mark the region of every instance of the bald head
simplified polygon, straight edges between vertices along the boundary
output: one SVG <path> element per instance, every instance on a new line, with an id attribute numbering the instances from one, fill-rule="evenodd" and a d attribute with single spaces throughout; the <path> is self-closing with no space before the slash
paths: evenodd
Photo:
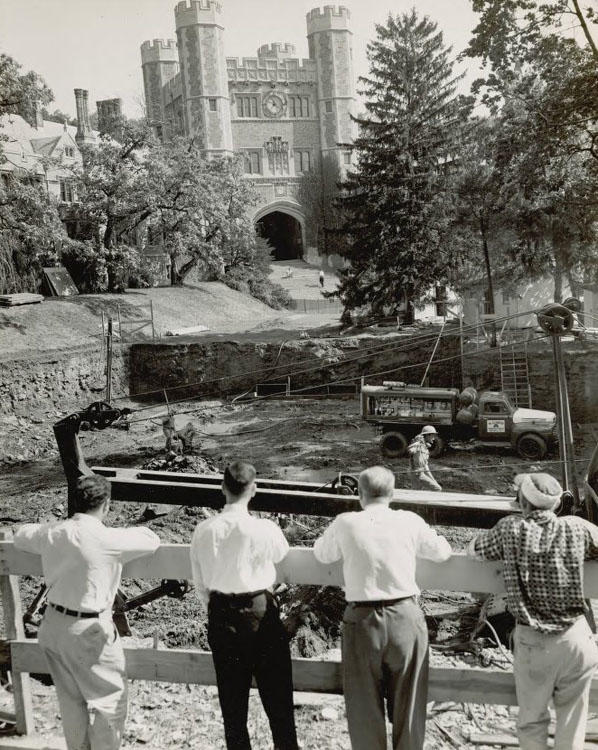
<path id="1" fill-rule="evenodd" d="M 373 502 L 385 502 L 389 503 L 392 499 L 395 485 L 395 479 L 393 473 L 385 467 L 379 466 L 375 466 L 362 471 L 359 477 L 359 494 L 363 506 Z"/>

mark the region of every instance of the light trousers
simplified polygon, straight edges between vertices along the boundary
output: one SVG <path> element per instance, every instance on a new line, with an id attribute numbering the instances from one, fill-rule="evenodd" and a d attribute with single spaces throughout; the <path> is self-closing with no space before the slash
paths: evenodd
<path id="1" fill-rule="evenodd" d="M 424 615 L 412 597 L 388 606 L 365 606 L 348 604 L 343 618 L 342 635 L 343 684 L 350 740 L 353 750 L 385 750 L 387 746 L 385 708 L 392 725 L 392 745 L 395 750 L 422 750 L 424 744 L 428 679 L 428 634 Z"/>
<path id="2" fill-rule="evenodd" d="M 58 612 L 48 606 L 39 631 L 39 643 L 46 657 L 55 686 L 59 703 L 64 733 L 68 750 L 116 750 L 120 748 L 127 711 L 127 684 L 123 649 L 109 612 L 104 613 L 97 619 L 78 619 Z"/>
<path id="3" fill-rule="evenodd" d="M 517 726 L 521 750 L 544 750 L 548 748 L 549 717 L 548 704 L 552 699 L 556 715 L 556 727 L 554 743 L 555 750 L 581 750 L 584 744 L 591 680 L 598 661 L 598 650 L 585 617 L 581 617 L 563 633 L 545 634 L 527 626 L 517 625 L 514 632 L 514 673 L 519 711 Z"/>

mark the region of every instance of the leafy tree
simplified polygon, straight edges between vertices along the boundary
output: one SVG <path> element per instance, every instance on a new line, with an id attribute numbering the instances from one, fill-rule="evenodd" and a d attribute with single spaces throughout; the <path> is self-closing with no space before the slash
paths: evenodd
<path id="1" fill-rule="evenodd" d="M 541 118 L 544 140 L 559 148 L 566 148 L 568 152 L 583 151 L 598 159 L 598 54 L 595 29 L 598 7 L 580 5 L 579 0 L 472 0 L 474 10 L 481 15 L 465 54 L 471 57 L 479 57 L 488 69 L 487 75 L 474 83 L 474 92 L 483 92 L 482 100 L 497 112 L 504 101 L 513 95 L 513 88 L 521 76 L 532 74 L 543 82 L 543 86 L 526 90 L 524 103 Z M 581 29 L 581 45 L 570 33 L 575 29 Z"/>
<path id="2" fill-rule="evenodd" d="M 355 143 L 359 168 L 349 173 L 343 185 L 342 203 L 348 218 L 346 227 L 350 241 L 347 253 L 350 265 L 342 274 L 339 294 L 347 311 L 364 306 L 376 313 L 390 308 L 394 310 L 402 294 L 412 301 L 426 294 L 430 287 L 446 280 L 450 263 L 450 250 L 445 241 L 450 222 L 451 202 L 447 189 L 451 164 L 458 155 L 461 134 L 469 106 L 455 94 L 459 77 L 454 74 L 449 49 L 444 46 L 442 34 L 428 17 L 420 18 L 414 10 L 407 14 L 388 18 L 386 25 L 376 25 L 377 37 L 367 47 L 370 70 L 369 77 L 360 79 L 367 115 L 356 119 L 361 131 Z"/>
<path id="3" fill-rule="evenodd" d="M 5 54 L 0 54 L 0 114 L 11 113 L 30 113 L 37 103 L 41 105 L 48 105 L 53 99 L 53 94 L 39 74 L 32 71 L 21 73 L 22 66 L 11 57 Z"/>
<path id="4" fill-rule="evenodd" d="M 59 217 L 56 204 L 41 185 L 33 182 L 28 176 L 10 176 L 7 181 L 0 181 L 0 294 L 37 290 L 41 284 L 42 267 L 54 265 L 58 262 L 62 248 L 69 242 L 63 225 Z"/>
<path id="5" fill-rule="evenodd" d="M 44 120 L 52 122 L 61 123 L 66 123 L 73 126 L 77 124 L 77 120 L 72 116 L 68 114 L 63 112 L 59 109 L 54 109 L 51 113 L 46 107 L 42 107 L 42 115 Z"/>

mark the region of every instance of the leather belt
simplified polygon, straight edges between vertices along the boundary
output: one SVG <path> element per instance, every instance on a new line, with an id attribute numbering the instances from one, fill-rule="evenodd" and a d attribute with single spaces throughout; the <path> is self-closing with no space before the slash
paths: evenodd
<path id="1" fill-rule="evenodd" d="M 413 596 L 406 596 L 397 598 L 381 600 L 376 600 L 354 601 L 350 602 L 351 605 L 355 607 L 363 607 L 367 606 L 374 607 L 379 607 L 390 606 L 398 603 L 404 601 L 413 599 Z"/>
<path id="2" fill-rule="evenodd" d="M 95 612 L 83 612 L 70 609 L 54 603 L 49 601 L 49 605 L 55 610 L 60 613 L 71 617 L 83 619 L 92 618 L 98 618 L 101 613 Z"/>

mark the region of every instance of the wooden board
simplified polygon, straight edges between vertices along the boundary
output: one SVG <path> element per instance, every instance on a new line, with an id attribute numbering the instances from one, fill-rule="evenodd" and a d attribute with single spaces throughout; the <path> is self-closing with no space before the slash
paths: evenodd
<path id="1" fill-rule="evenodd" d="M 430 668 L 429 700 L 509 705 L 516 705 L 513 673 L 501 670 L 442 668 Z M 132 679 L 177 683 L 215 685 L 215 676 L 211 654 L 195 650 L 181 649 L 125 649 L 128 676 Z M 304 692 L 342 693 L 341 663 L 334 661 L 322 661 L 315 659 L 296 658 L 292 660 L 294 690 Z M 48 671 L 46 660 L 36 640 L 21 640 L 11 643 L 13 665 L 16 670 L 43 673 Z M 593 680 L 590 697 L 590 710 L 598 709 L 598 679 Z"/>
<path id="2" fill-rule="evenodd" d="M 417 560 L 417 582 L 422 589 L 471 592 L 498 593 L 504 592 L 501 563 L 471 560 L 464 553 L 456 553 L 448 561 L 437 563 L 422 559 Z M 342 571 L 340 563 L 325 565 L 318 562 L 309 548 L 293 547 L 285 558 L 277 567 L 277 582 L 311 585 L 342 586 Z M 133 561 L 124 566 L 123 576 L 140 579 L 191 579 L 191 571 L 188 545 L 164 544 L 153 554 Z M 12 542 L 1 542 L 0 547 L 0 574 L 42 575 L 40 557 L 15 549 Z M 588 598 L 598 599 L 598 561 L 585 562 L 585 593 Z"/>
<path id="3" fill-rule="evenodd" d="M 43 268 L 46 281 L 51 293 L 55 296 L 71 296 L 78 295 L 79 292 L 72 278 L 65 267 L 57 266 L 59 267 Z"/>
<path id="4" fill-rule="evenodd" d="M 0 306 L 9 307 L 30 304 L 34 304 L 42 302 L 44 299 L 43 295 L 31 293 L 16 293 L 14 294 L 0 295 Z"/>

